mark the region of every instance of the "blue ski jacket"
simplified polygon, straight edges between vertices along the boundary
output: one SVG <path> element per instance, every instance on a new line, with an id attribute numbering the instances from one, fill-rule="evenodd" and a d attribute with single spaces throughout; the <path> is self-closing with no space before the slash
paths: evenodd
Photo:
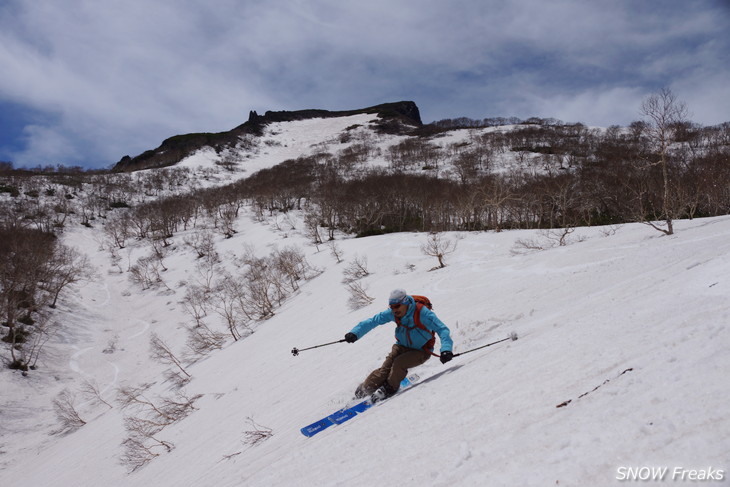
<path id="1" fill-rule="evenodd" d="M 425 347 L 432 338 L 431 332 L 416 327 L 414 316 L 416 309 L 416 302 L 411 296 L 407 296 L 408 309 L 401 321 L 402 326 L 396 326 L 395 335 L 397 344 L 410 348 L 433 352 L 433 347 Z M 422 305 L 420 312 L 420 321 L 427 329 L 436 333 L 439 337 L 441 344 L 441 352 L 451 351 L 453 346 L 449 328 L 437 317 L 435 313 Z M 377 326 L 395 321 L 395 317 L 391 309 L 388 309 L 360 322 L 351 330 L 359 339 Z"/>

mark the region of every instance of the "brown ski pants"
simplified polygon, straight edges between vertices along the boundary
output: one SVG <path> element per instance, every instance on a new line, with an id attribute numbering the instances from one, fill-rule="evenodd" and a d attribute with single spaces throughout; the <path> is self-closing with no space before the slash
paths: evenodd
<path id="1" fill-rule="evenodd" d="M 409 348 L 396 344 L 394 344 L 390 353 L 386 358 L 381 367 L 371 372 L 365 380 L 362 385 L 363 392 L 370 395 L 387 381 L 395 392 L 398 389 L 402 380 L 406 377 L 409 369 L 425 363 L 431 357 L 430 353 L 422 350 Z"/>

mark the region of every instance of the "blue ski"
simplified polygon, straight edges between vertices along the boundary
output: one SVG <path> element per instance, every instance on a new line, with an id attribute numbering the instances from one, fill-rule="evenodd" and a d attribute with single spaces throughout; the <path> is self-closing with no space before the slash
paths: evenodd
<path id="1" fill-rule="evenodd" d="M 368 398 L 350 407 L 343 408 L 328 416 L 305 427 L 300 430 L 304 436 L 310 437 L 331 426 L 343 423 L 372 407 L 374 403 Z M 399 392 L 416 382 L 421 378 L 414 373 L 402 380 L 399 390 Z"/>

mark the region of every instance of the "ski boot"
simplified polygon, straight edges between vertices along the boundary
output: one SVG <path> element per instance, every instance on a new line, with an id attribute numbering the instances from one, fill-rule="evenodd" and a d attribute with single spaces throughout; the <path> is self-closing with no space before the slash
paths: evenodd
<path id="1" fill-rule="evenodd" d="M 383 385 L 376 390 L 370 397 L 370 399 L 373 404 L 388 398 L 395 394 L 396 390 L 391 387 L 387 380 Z"/>
<path id="2" fill-rule="evenodd" d="M 362 399 L 367 397 L 368 393 L 364 390 L 363 385 L 364 384 L 360 384 L 356 389 L 354 395 L 355 399 Z"/>

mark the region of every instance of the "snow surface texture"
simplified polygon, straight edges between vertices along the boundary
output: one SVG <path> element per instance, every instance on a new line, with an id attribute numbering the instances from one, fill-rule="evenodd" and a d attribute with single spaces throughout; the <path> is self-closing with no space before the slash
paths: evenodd
<path id="1" fill-rule="evenodd" d="M 191 415 L 165 428 L 157 436 L 174 447 L 131 474 L 121 461 L 125 413 L 115 399 L 119 386 L 150 384 L 150 397 L 173 393 L 177 388 L 163 378 L 166 367 L 150 359 L 149 341 L 154 332 L 182 356 L 191 320 L 180 305 L 187 285 L 194 277 L 195 254 L 176 235 L 177 249 L 165 259 L 167 288 L 143 291 L 113 266 L 94 229 L 74 228 L 64 233 L 64 241 L 84 250 L 97 268 L 98 278 L 76 286 L 58 307 L 63 333 L 49 343 L 39 369 L 24 377 L 16 371 L 0 370 L 0 486 L 183 486 L 396 485 L 593 486 L 616 485 L 625 468 L 658 467 L 676 468 L 724 470 L 723 480 L 707 483 L 727 485 L 730 453 L 727 374 L 730 369 L 730 216 L 676 222 L 676 235 L 665 236 L 642 224 L 576 229 L 571 245 L 527 253 L 514 253 L 516 241 L 546 238 L 538 231 L 444 234 L 459 243 L 444 269 L 431 270 L 438 262 L 420 252 L 427 235 L 410 233 L 336 241 L 345 262 L 338 264 L 326 245 L 310 245 L 300 219 L 292 218 L 295 228 L 252 221 L 250 214 L 242 213 L 237 236 L 215 241 L 225 266 L 250 243 L 263 256 L 274 247 L 298 246 L 322 274 L 307 282 L 250 336 L 185 367 L 193 378 L 185 388 L 189 396 L 201 394 Z M 429 296 L 439 317 L 451 328 L 457 353 L 518 333 L 520 338 L 459 357 L 444 366 L 435 358 L 415 370 L 425 380 L 346 424 L 332 427 L 309 439 L 298 430 L 343 405 L 366 374 L 380 364 L 392 345 L 393 325 L 383 325 L 354 344 L 341 343 L 292 356 L 290 350 L 341 339 L 358 321 L 386 308 L 388 292 L 397 287 Z M 366 256 L 370 275 L 359 281 L 376 302 L 354 312 L 348 306 L 349 293 L 342 282 L 344 266 L 357 256 Z M 77 409 L 87 424 L 67 435 L 48 434 L 59 427 L 50 402 L 64 387 L 78 394 Z M 81 398 L 77 390 L 84 379 L 94 382 L 112 408 Z M 249 433 L 260 428 L 271 435 L 252 445 Z M 149 249 L 129 249 L 132 261 Z"/>

